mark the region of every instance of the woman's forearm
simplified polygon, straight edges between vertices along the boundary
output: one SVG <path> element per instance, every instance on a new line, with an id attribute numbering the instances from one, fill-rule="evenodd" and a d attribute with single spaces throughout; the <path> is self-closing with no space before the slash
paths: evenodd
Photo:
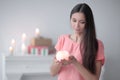
<path id="1" fill-rule="evenodd" d="M 93 74 L 89 71 L 82 65 L 78 62 L 75 62 L 74 64 L 75 66 L 78 70 L 85 80 L 98 80 L 98 77 L 97 76 Z"/>
<path id="2" fill-rule="evenodd" d="M 61 63 L 57 62 L 54 61 L 52 64 L 51 69 L 50 67 L 50 72 L 52 76 L 55 76 L 59 71 L 62 65 Z"/>

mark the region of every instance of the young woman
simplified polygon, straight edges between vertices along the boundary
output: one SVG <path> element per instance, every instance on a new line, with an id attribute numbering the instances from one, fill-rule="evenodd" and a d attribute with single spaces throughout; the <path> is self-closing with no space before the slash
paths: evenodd
<path id="1" fill-rule="evenodd" d="M 54 75 L 58 75 L 58 80 L 99 80 L 100 75 L 102 66 L 104 63 L 105 58 L 104 55 L 104 47 L 102 41 L 98 40 L 96 37 L 95 27 L 93 15 L 91 8 L 86 4 L 84 3 L 80 3 L 82 4 L 77 4 L 72 10 L 70 16 L 70 22 L 73 29 L 73 33 L 71 34 L 61 35 L 58 39 L 58 41 L 55 47 L 57 51 L 65 50 L 69 52 L 70 55 L 68 60 L 62 59 L 64 60 L 59 61 L 54 58 L 53 63 L 51 66 L 51 75 L 56 76 Z"/>

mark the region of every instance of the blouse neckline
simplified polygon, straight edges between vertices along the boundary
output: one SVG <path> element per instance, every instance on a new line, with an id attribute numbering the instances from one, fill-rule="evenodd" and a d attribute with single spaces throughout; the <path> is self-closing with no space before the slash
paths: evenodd
<path id="1" fill-rule="evenodd" d="M 72 35 L 68 34 L 67 37 L 69 41 L 76 45 L 80 45 L 81 44 L 74 41 L 69 37 Z"/>

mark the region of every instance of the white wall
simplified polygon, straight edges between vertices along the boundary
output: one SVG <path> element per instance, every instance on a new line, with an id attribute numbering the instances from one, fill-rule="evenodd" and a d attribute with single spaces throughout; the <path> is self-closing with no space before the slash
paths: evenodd
<path id="1" fill-rule="evenodd" d="M 56 0 L 10 0 L 0 0 L 0 40 L 1 38 L 0 45 L 0 54 L 4 53 L 8 53 L 8 49 L 12 38 L 15 38 L 16 42 L 16 52 L 20 52 L 21 40 L 21 36 L 24 31 L 27 35 L 27 44 L 29 44 L 30 38 L 32 38 L 34 35 L 34 31 L 36 27 L 38 27 L 42 36 L 51 38 L 53 40 L 53 44 L 55 44 L 59 35 L 68 33 L 72 32 L 69 23 L 69 15 L 71 10 L 74 5 L 80 2 L 84 2 L 88 3 L 91 7 L 93 11 L 95 19 L 97 32 L 98 38 L 102 40 L 104 44 L 106 60 L 104 68 L 104 74 L 102 78 L 104 80 L 109 80 L 120 79 L 119 75 L 116 75 L 120 73 L 120 71 L 119 66 L 120 68 L 120 63 L 117 61 L 120 61 L 119 55 L 120 51 L 119 49 L 120 47 L 120 41 L 119 43 L 120 35 L 120 27 L 119 29 L 120 21 L 119 23 L 120 15 L 119 17 L 120 11 L 120 5 L 119 7 L 120 0 L 110 0 L 108 1 L 102 0 Z M 1 54 L 0 57 L 0 80 L 2 79 L 2 74 L 1 72 L 2 70 L 1 65 L 2 67 Z"/>

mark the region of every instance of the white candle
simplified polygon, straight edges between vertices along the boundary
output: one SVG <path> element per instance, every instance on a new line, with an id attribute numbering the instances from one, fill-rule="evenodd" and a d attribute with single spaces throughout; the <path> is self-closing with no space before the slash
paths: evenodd
<path id="1" fill-rule="evenodd" d="M 68 52 L 66 51 L 58 51 L 56 54 L 56 59 L 59 61 L 64 60 L 62 59 L 68 60 L 69 56 L 70 56 Z"/>
<path id="2" fill-rule="evenodd" d="M 38 28 L 36 28 L 35 33 L 36 37 L 40 36 L 40 32 Z"/>
<path id="3" fill-rule="evenodd" d="M 12 55 L 14 51 L 14 48 L 11 46 L 9 47 L 9 51 Z"/>
<path id="4" fill-rule="evenodd" d="M 26 38 L 26 34 L 24 32 L 22 35 L 22 42 L 25 42 Z"/>
<path id="5" fill-rule="evenodd" d="M 12 39 L 11 42 L 11 46 L 14 47 L 15 47 L 16 41 L 15 43 L 15 39 Z"/>
<path id="6" fill-rule="evenodd" d="M 22 51 L 22 53 L 25 53 L 26 51 L 26 45 L 23 43 L 21 47 Z"/>

